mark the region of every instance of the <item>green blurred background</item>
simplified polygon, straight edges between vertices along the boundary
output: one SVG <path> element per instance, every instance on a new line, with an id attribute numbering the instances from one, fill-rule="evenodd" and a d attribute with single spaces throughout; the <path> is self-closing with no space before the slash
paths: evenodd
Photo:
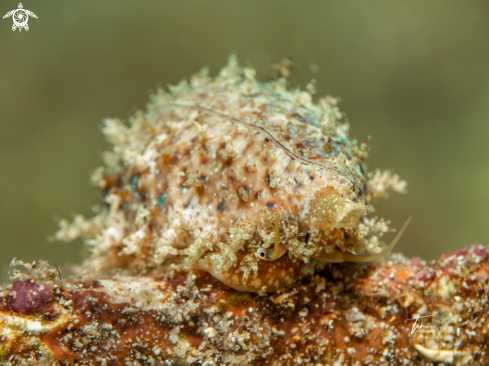
<path id="1" fill-rule="evenodd" d="M 305 1 L 266 0 L 218 1 L 212 0 L 182 1 L 160 0 L 76 1 L 26 0 L 22 5 L 40 18 L 29 20 L 30 31 L 12 32 L 12 18 L 0 20 L 0 266 L 4 269 L 14 256 L 24 260 L 46 259 L 62 267 L 80 261 L 81 243 L 50 243 L 45 239 L 58 229 L 53 217 L 70 217 L 74 212 L 89 215 L 96 200 L 96 191 L 89 183 L 89 172 L 101 164 L 100 154 L 106 145 L 100 130 L 101 120 L 106 117 L 126 118 L 137 109 L 144 108 L 149 92 L 159 84 L 175 83 L 208 65 L 213 75 L 224 65 L 230 52 L 235 51 L 242 62 L 249 60 L 258 68 L 258 77 L 267 78 L 269 63 L 291 53 L 300 68 L 293 81 L 304 86 L 312 77 L 317 80 L 318 95 L 330 94 L 341 97 L 341 107 L 351 122 L 353 135 L 361 139 L 372 135 L 369 168 L 391 168 L 409 182 L 407 195 L 394 194 L 377 204 L 378 213 L 400 227 L 409 215 L 415 216 L 396 250 L 431 261 L 445 252 L 476 243 L 488 243 L 489 123 L 489 1 L 418 0 L 400 1 L 391 0 Z M 1 0 L 0 16 L 18 7 L 17 1 Z"/>

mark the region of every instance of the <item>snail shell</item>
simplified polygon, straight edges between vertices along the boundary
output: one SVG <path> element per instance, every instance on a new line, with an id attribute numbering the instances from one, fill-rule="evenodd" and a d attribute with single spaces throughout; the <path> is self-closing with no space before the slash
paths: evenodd
<path id="1" fill-rule="evenodd" d="M 314 104 L 311 92 L 297 89 L 288 90 L 284 78 L 264 84 L 256 80 L 253 68 L 240 68 L 235 57 L 231 57 L 229 63 L 216 78 L 209 77 L 205 69 L 187 81 L 170 88 L 170 93 L 160 91 L 153 96 L 147 112 L 136 114 L 127 126 L 116 120 L 106 120 L 104 130 L 113 148 L 104 155 L 106 166 L 94 172 L 93 181 L 103 189 L 105 201 L 98 216 L 90 220 L 87 230 L 92 251 L 84 267 L 102 273 L 116 269 L 126 273 L 159 271 L 173 263 L 208 272 L 229 286 L 246 291 L 276 291 L 295 284 L 300 277 L 313 272 L 318 263 L 350 260 L 381 251 L 380 236 L 389 230 L 384 220 L 366 219 L 370 203 L 375 196 L 382 196 L 387 188 L 403 191 L 406 184 L 388 172 L 368 174 L 363 160 L 368 156 L 367 144 L 358 142 L 349 135 L 349 128 L 332 97 L 327 97 Z"/>

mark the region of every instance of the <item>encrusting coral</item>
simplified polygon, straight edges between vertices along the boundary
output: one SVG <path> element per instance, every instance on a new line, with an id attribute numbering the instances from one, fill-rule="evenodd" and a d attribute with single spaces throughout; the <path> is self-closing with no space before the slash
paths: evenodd
<path id="1" fill-rule="evenodd" d="M 406 223 L 388 247 L 379 240 L 390 230 L 386 221 L 366 216 L 373 211 L 372 199 L 385 196 L 388 189 L 404 193 L 406 183 L 389 171 L 368 173 L 364 161 L 368 154 L 367 143 L 354 140 L 334 98 L 328 97 L 313 102 L 314 83 L 302 90 L 288 87 L 284 77 L 265 83 L 256 81 L 254 69 L 239 67 L 233 56 L 217 77 L 212 79 L 205 70 L 165 92 L 154 94 L 146 112 L 136 113 L 128 126 L 117 120 L 106 120 L 103 130 L 112 146 L 104 155 L 105 165 L 94 172 L 91 179 L 102 190 L 103 201 L 92 219 L 76 216 L 72 223 L 62 219 L 56 238 L 64 241 L 83 236 L 90 255 L 78 269 L 81 279 L 64 281 L 58 269 L 42 261 L 30 264 L 13 259 L 11 266 L 11 283 L 0 288 L 0 362 L 4 365 L 308 365 L 320 366 L 365 365 L 421 365 L 446 364 L 479 366 L 489 364 L 489 248 L 481 245 L 444 255 L 439 261 L 428 264 L 416 258 L 409 260 L 398 254 L 386 256 L 406 227 Z"/>
<path id="2" fill-rule="evenodd" d="M 363 160 L 368 156 L 367 142 L 360 143 L 350 136 L 348 124 L 331 96 L 313 102 L 314 85 L 310 83 L 305 90 L 288 88 L 285 77 L 267 83 L 255 80 L 255 69 L 239 67 L 233 55 L 216 78 L 209 77 L 206 69 L 166 91 L 161 90 L 153 96 L 146 113 L 136 113 L 128 126 L 117 120 L 107 120 L 103 130 L 113 148 L 104 154 L 105 165 L 93 174 L 93 180 L 103 191 L 105 199 L 98 215 L 89 220 L 79 217 L 71 224 L 63 220 L 56 238 L 67 241 L 83 234 L 92 252 L 82 269 L 91 274 L 122 274 L 161 273 L 170 262 L 204 270 L 235 289 L 272 292 L 295 284 L 300 277 L 312 273 L 326 262 L 365 261 L 384 256 L 379 238 L 390 230 L 384 220 L 367 217 L 373 199 L 389 189 L 404 193 L 406 183 L 388 171 L 368 173 Z"/>

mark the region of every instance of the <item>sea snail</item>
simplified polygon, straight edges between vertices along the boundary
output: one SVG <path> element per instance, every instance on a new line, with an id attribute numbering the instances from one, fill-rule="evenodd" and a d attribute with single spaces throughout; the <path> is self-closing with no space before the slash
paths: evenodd
<path id="1" fill-rule="evenodd" d="M 236 58 L 232 55 L 227 66 L 214 78 L 210 78 L 206 69 L 166 91 L 160 90 L 153 96 L 146 113 L 136 113 L 128 126 L 117 120 L 106 120 L 103 130 L 112 146 L 104 156 L 105 165 L 94 172 L 91 180 L 103 190 L 104 200 L 96 216 L 88 220 L 79 219 L 69 226 L 64 220 L 56 237 L 69 240 L 80 234 L 86 235 L 91 254 L 82 268 L 101 275 L 116 271 L 123 274 L 162 273 L 176 267 L 205 271 L 229 286 L 242 291 L 276 291 L 295 284 L 301 276 L 309 274 L 326 262 L 354 261 L 359 262 L 376 260 L 392 249 L 408 222 L 384 251 L 379 238 L 390 230 L 384 220 L 367 217 L 373 198 L 384 196 L 387 189 L 404 192 L 406 183 L 389 172 L 368 173 L 364 161 L 368 154 L 367 142 L 360 143 L 349 134 L 349 127 L 332 96 L 313 101 L 313 83 L 304 90 L 287 88 L 286 80 L 280 79 L 268 82 L 258 82 L 252 67 L 239 67 Z"/>

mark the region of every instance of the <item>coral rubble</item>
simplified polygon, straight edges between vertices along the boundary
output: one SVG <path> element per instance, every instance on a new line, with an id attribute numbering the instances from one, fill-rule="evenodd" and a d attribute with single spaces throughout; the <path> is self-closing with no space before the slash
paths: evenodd
<path id="1" fill-rule="evenodd" d="M 203 272 L 198 271 L 185 273 L 170 269 L 166 279 L 154 277 L 120 277 L 76 282 L 59 280 L 56 270 L 44 264 L 34 266 L 17 262 L 12 284 L 0 289 L 0 355 L 3 365 L 284 365 L 340 366 L 345 365 L 430 365 L 437 363 L 460 365 L 488 365 L 489 356 L 489 247 L 480 245 L 443 256 L 439 261 L 426 264 L 416 258 L 409 260 L 397 254 L 371 264 L 329 264 L 321 271 L 296 286 L 275 294 L 240 292 L 230 288 Z"/>

